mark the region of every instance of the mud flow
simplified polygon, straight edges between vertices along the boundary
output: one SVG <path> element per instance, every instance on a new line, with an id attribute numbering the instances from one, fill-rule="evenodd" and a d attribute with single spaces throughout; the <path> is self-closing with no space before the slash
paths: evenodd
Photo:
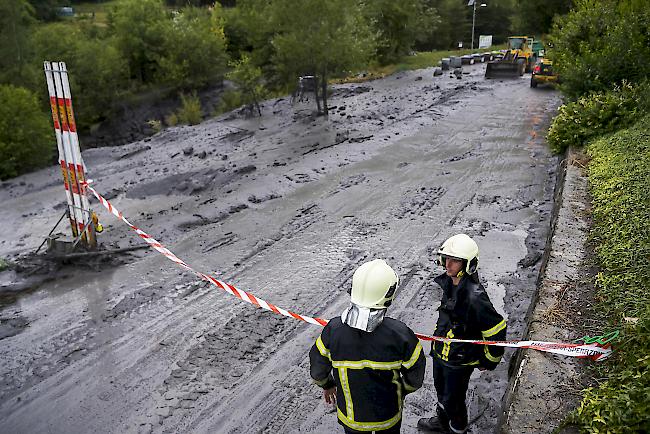
<path id="1" fill-rule="evenodd" d="M 442 271 L 433 262 L 437 248 L 447 237 L 463 231 L 476 239 L 480 247 L 480 273 L 496 309 L 509 319 L 509 339 L 521 339 L 550 225 L 557 160 L 548 150 L 543 137 L 560 98 L 553 90 L 529 88 L 527 78 L 505 81 L 483 79 L 484 64 L 465 68 L 468 74 L 433 77 L 432 69 L 402 73 L 369 83 L 334 86 L 329 118 L 315 116 L 313 100 L 290 105 L 289 98 L 265 101 L 263 118 L 243 119 L 232 113 L 194 127 L 173 127 L 151 138 L 120 147 L 91 149 L 83 155 L 95 188 L 136 224 L 197 270 L 206 272 L 275 304 L 306 315 L 330 318 L 339 315 L 347 305 L 352 273 L 364 260 L 384 257 L 402 276 L 397 298 L 387 315 L 401 320 L 419 333 L 432 334 L 441 293 L 432 279 Z M 138 250 L 116 263 L 68 267 L 53 279 L 41 279 L 18 287 L 16 270 L 0 272 L 2 299 L 0 310 L 0 420 L 3 432 L 111 432 L 330 433 L 339 430 L 335 414 L 322 402 L 321 391 L 310 383 L 307 353 L 321 328 L 259 310 L 203 283 L 153 250 Z M 0 257 L 16 260 L 39 245 L 59 217 L 65 197 L 58 169 L 54 167 L 3 183 L 0 189 Z M 475 433 L 493 432 L 507 383 L 510 350 L 494 372 L 476 372 L 470 383 L 468 403 Z M 424 388 L 406 398 L 402 433 L 416 433 L 417 418 L 433 414 L 435 393 L 430 359 Z M 99 241 L 109 248 L 125 249 L 142 241 L 93 201 L 105 227 Z"/>

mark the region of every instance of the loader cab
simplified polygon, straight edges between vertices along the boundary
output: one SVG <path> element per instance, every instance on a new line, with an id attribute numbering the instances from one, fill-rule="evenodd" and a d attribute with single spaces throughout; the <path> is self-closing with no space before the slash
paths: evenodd
<path id="1" fill-rule="evenodd" d="M 508 50 L 518 50 L 527 52 L 529 51 L 533 52 L 534 39 L 530 37 L 526 36 L 513 36 L 508 38 Z"/>

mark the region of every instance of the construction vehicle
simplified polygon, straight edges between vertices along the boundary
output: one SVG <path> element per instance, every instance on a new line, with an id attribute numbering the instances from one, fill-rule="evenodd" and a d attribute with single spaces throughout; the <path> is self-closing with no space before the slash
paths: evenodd
<path id="1" fill-rule="evenodd" d="M 518 77 L 523 76 L 524 72 L 531 72 L 535 62 L 533 54 L 533 38 L 526 36 L 512 36 L 508 38 L 508 45 L 504 55 L 501 59 L 497 59 L 489 62 L 486 67 L 485 78 L 507 77 Z"/>

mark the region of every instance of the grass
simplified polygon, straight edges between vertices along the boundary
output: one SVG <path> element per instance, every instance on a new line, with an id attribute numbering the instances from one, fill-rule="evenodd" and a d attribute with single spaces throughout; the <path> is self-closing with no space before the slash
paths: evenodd
<path id="1" fill-rule="evenodd" d="M 581 432 L 598 433 L 631 433 L 650 432 L 650 292 L 647 287 L 650 276 L 650 191 L 650 116 L 646 116 L 631 127 L 599 138 L 588 145 L 587 152 L 592 159 L 588 166 L 589 183 L 593 208 L 593 224 L 590 236 L 595 245 L 595 253 L 600 271 L 596 278 L 598 310 L 611 327 L 622 332 L 615 344 L 615 353 L 611 359 L 595 367 L 598 384 L 586 390 L 581 405 L 569 418 L 568 422 L 578 425 Z"/>
<path id="2" fill-rule="evenodd" d="M 101 27 L 104 27 L 108 25 L 108 13 L 111 7 L 117 3 L 117 0 L 108 0 L 110 1 L 94 2 L 87 2 L 76 4 L 74 6 L 75 15 L 74 20 L 89 20 L 94 24 Z"/>
<path id="3" fill-rule="evenodd" d="M 423 69 L 438 66 L 440 61 L 446 57 L 477 53 L 505 49 L 506 45 L 493 46 L 488 49 L 477 49 L 473 50 L 469 49 L 460 50 L 417 52 L 411 56 L 406 56 L 398 63 L 386 65 L 371 65 L 365 72 L 363 76 L 356 74 L 349 77 L 334 79 L 329 82 L 336 84 L 341 83 L 357 83 L 382 78 L 401 71 Z"/>

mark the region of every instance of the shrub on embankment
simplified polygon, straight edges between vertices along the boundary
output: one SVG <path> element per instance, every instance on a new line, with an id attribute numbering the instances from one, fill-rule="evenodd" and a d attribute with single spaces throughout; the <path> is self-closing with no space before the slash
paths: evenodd
<path id="1" fill-rule="evenodd" d="M 632 84 L 624 81 L 622 85 L 614 85 L 612 90 L 601 92 L 594 92 L 579 98 L 574 102 L 570 102 L 561 106 L 549 129 L 548 142 L 554 152 L 562 153 L 571 146 L 578 147 L 592 139 L 628 126 L 645 113 L 650 113 L 650 81 L 646 81 L 641 84 Z"/>
<path id="2" fill-rule="evenodd" d="M 44 166 L 52 162 L 53 148 L 51 144 L 54 140 L 50 119 L 44 113 L 34 94 L 26 89 L 9 85 L 0 85 L 0 136 L 0 180 L 4 180 Z"/>
<path id="3" fill-rule="evenodd" d="M 586 390 L 581 405 L 569 419 L 580 427 L 581 431 L 593 433 L 633 433 L 650 432 L 650 293 L 648 289 L 650 272 L 650 115 L 647 115 L 631 127 L 599 138 L 590 143 L 586 149 L 591 159 L 588 168 L 589 182 L 593 207 L 593 225 L 590 238 L 595 242 L 595 253 L 600 271 L 596 279 L 598 307 L 611 326 L 621 330 L 621 337 L 616 342 L 616 351 L 610 360 L 598 368 L 600 380 L 599 384 Z"/>

